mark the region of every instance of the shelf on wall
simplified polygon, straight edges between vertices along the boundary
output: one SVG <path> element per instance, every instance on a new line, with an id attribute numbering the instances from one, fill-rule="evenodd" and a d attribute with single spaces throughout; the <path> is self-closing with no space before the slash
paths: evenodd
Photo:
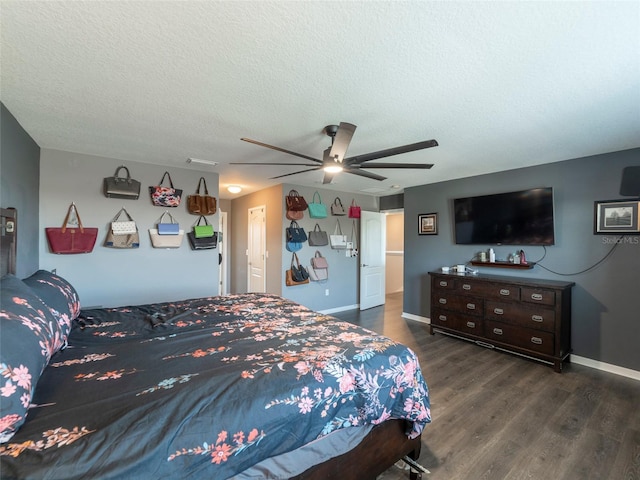
<path id="1" fill-rule="evenodd" d="M 535 262 L 529 262 L 525 264 L 516 264 L 504 261 L 489 262 L 471 261 L 471 265 L 476 266 L 485 267 L 500 268 L 523 269 L 530 269 L 535 266 Z"/>

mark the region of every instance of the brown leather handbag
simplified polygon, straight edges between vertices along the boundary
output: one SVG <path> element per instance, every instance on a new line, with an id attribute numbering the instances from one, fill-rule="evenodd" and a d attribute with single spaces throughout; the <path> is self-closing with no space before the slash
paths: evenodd
<path id="1" fill-rule="evenodd" d="M 187 203 L 189 213 L 197 215 L 211 215 L 215 214 L 217 209 L 216 198 L 209 195 L 208 189 L 204 177 L 200 177 L 196 193 L 188 196 Z M 200 194 L 201 185 L 204 185 L 204 195 Z"/>

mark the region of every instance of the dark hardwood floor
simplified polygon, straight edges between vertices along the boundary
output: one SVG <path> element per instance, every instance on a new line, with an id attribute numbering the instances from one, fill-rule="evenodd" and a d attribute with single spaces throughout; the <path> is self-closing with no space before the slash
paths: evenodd
<path id="1" fill-rule="evenodd" d="M 432 421 L 423 431 L 420 463 L 432 472 L 424 480 L 497 480 L 504 479 L 557 480 L 598 479 L 623 480 L 640 479 L 640 382 L 580 365 L 566 364 L 561 375 L 540 363 L 488 349 L 441 334 L 429 335 L 426 324 L 402 318 L 402 293 L 389 295 L 386 305 L 361 312 L 356 310 L 338 313 L 334 316 L 383 334 L 407 345 L 418 354 L 423 372 L 430 390 Z M 396 466 L 377 478 L 381 480 L 405 479 L 409 476 Z"/>

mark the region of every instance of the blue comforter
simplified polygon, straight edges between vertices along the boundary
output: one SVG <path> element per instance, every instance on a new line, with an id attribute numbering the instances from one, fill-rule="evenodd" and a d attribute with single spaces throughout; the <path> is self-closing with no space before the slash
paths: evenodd
<path id="1" fill-rule="evenodd" d="M 290 451 L 339 429 L 366 424 L 376 424 L 395 417 L 411 421 L 410 437 L 418 436 L 430 419 L 428 391 L 415 354 L 405 346 L 357 326 L 320 314 L 280 297 L 267 294 L 244 294 L 111 309 L 83 310 L 72 329 L 68 347 L 53 356 L 37 386 L 27 420 L 10 442 L 0 446 L 1 478 L 71 479 L 76 478 L 227 478 L 271 456 Z"/>

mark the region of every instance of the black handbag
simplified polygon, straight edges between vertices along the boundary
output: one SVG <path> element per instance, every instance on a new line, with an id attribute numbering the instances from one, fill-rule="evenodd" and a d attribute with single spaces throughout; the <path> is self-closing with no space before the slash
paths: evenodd
<path id="1" fill-rule="evenodd" d="M 291 263 L 291 276 L 294 281 L 298 283 L 307 281 L 309 278 L 309 274 L 307 270 L 301 265 L 299 261 L 296 253 L 293 253 Z M 295 259 L 295 264 L 293 263 Z"/>
<path id="2" fill-rule="evenodd" d="M 103 183 L 103 191 L 105 196 L 109 198 L 118 198 L 135 200 L 139 198 L 141 183 L 140 182 L 131 178 L 128 168 L 124 166 L 121 166 L 117 168 L 113 177 L 105 177 Z M 118 175 L 121 168 L 126 171 L 126 177 L 119 177 Z"/>
<path id="3" fill-rule="evenodd" d="M 290 222 L 290 226 L 286 228 L 286 242 L 293 242 L 302 243 L 307 241 L 307 235 L 303 228 L 300 227 L 295 220 Z"/>
<path id="4" fill-rule="evenodd" d="M 214 232 L 213 236 L 207 237 L 203 237 L 197 238 L 192 230 L 191 232 L 187 232 L 189 243 L 192 250 L 203 250 L 214 249 L 217 247 L 218 239 L 218 232 Z"/>

